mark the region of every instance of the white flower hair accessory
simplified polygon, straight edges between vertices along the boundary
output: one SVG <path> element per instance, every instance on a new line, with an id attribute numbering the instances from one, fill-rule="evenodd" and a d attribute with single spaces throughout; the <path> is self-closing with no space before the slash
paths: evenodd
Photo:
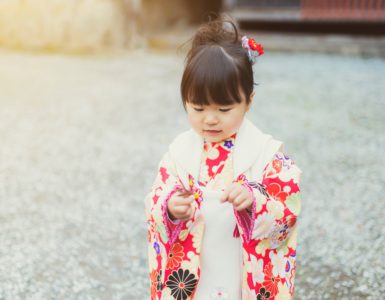
<path id="1" fill-rule="evenodd" d="M 262 55 L 264 54 L 264 50 L 262 44 L 258 44 L 253 38 L 248 38 L 247 36 L 243 36 L 242 39 L 242 47 L 245 48 L 248 52 L 249 59 L 253 65 L 256 63 L 257 59 L 257 57 Z"/>

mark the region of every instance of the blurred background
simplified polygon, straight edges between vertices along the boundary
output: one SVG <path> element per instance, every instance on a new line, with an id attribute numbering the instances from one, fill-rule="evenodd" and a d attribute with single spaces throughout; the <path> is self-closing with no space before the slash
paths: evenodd
<path id="1" fill-rule="evenodd" d="M 385 292 L 385 227 L 384 210 L 385 174 L 384 170 L 385 126 L 385 0 L 334 1 L 304 0 L 196 0 L 0 0 L 0 299 L 149 299 L 150 286 L 147 265 L 147 235 L 143 200 L 155 179 L 158 162 L 175 135 L 189 128 L 181 102 L 179 88 L 188 42 L 199 24 L 220 13 L 232 17 L 243 33 L 253 37 L 265 46 L 265 54 L 259 58 L 254 70 L 257 84 L 253 108 L 247 115 L 260 129 L 285 143 L 286 151 L 302 170 L 302 214 L 298 239 L 295 299 L 382 299 Z"/>

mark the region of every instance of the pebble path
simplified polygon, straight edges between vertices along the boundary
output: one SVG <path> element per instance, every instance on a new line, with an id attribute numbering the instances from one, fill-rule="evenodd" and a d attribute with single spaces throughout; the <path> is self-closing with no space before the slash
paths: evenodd
<path id="1" fill-rule="evenodd" d="M 147 271 L 147 236 L 144 211 L 144 197 L 155 178 L 158 161 L 175 135 L 189 127 L 180 101 L 179 86 L 183 65 L 183 56 L 168 52 L 141 51 L 109 56 L 84 56 L 42 55 L 4 51 L 0 52 L 0 299 L 117 299 L 140 300 L 149 299 L 149 281 Z M 248 117 L 263 131 L 285 142 L 286 151 L 296 162 L 303 172 L 300 185 L 302 192 L 302 212 L 298 239 L 295 299 L 380 299 L 385 294 L 385 198 L 385 157 L 383 153 L 385 146 L 385 60 L 378 58 L 363 58 L 325 54 L 265 53 L 255 65 L 256 96 Z"/>

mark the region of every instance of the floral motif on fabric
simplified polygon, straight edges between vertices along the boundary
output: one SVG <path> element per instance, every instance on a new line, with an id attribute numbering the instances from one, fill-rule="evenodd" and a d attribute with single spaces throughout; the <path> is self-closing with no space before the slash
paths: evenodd
<path id="1" fill-rule="evenodd" d="M 301 210 L 301 200 L 299 182 L 301 172 L 292 159 L 281 152 L 277 152 L 263 170 L 262 179 L 256 183 L 254 178 L 246 178 L 245 174 L 238 177 L 239 181 L 249 187 L 255 199 L 255 204 L 252 209 L 254 219 L 251 224 L 239 227 L 241 231 L 243 252 L 242 269 L 242 299 L 270 299 L 291 299 L 294 293 L 296 264 L 297 220 Z M 169 156 L 165 156 L 159 165 L 159 172 L 151 191 L 146 197 L 146 214 L 148 229 L 148 245 L 150 288 L 151 300 L 168 299 L 193 300 L 195 291 L 200 275 L 200 250 L 204 229 L 201 218 L 195 216 L 189 222 L 181 222 L 173 227 L 166 230 L 167 222 L 162 210 L 166 198 L 175 186 L 182 184 L 176 173 L 175 167 Z M 232 156 L 228 154 L 235 144 L 232 140 L 223 142 L 221 151 L 217 151 L 218 157 L 211 156 L 210 167 L 206 170 L 207 178 L 219 170 L 221 175 L 226 171 L 226 164 L 221 168 L 222 159 L 217 159 L 227 157 L 227 163 Z M 202 200 L 202 194 L 197 183 L 197 179 L 189 175 L 189 184 L 198 205 Z M 219 299 L 226 297 L 226 290 L 218 290 L 212 295 Z M 177 230 L 174 239 L 168 238 L 169 230 Z M 251 230 L 250 240 L 246 239 L 245 230 Z"/>
<path id="2" fill-rule="evenodd" d="M 166 286 L 171 289 L 171 294 L 174 298 L 178 300 L 186 300 L 193 292 L 198 281 L 194 274 L 190 273 L 189 270 L 178 269 L 177 271 L 173 271 L 166 282 Z"/>
<path id="3" fill-rule="evenodd" d="M 213 189 L 224 189 L 226 185 L 231 182 L 232 176 L 232 166 L 231 153 L 235 143 L 236 133 L 230 137 L 222 141 L 218 142 L 204 142 L 201 163 L 201 168 L 200 177 L 198 182 L 200 186 L 207 186 L 208 183 L 210 183 Z"/>

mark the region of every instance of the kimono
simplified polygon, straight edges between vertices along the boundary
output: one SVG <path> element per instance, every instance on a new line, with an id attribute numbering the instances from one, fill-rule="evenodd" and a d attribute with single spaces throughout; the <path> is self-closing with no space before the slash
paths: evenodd
<path id="1" fill-rule="evenodd" d="M 237 222 L 234 231 L 234 237 L 241 238 L 242 256 L 241 300 L 262 299 L 292 299 L 294 292 L 297 222 L 301 207 L 299 180 L 302 172 L 290 157 L 283 152 L 283 143 L 262 132 L 245 117 L 236 136 L 233 158 L 234 182 L 238 182 L 250 192 L 253 199 L 251 211 L 233 211 Z M 151 299 L 174 300 L 188 300 L 193 299 L 200 277 L 200 255 L 205 222 L 200 213 L 201 202 L 205 200 L 197 184 L 204 139 L 191 129 L 177 136 L 171 144 L 159 163 L 157 176 L 151 190 L 145 197 L 145 208 L 148 233 L 148 253 Z M 168 215 L 167 208 L 168 201 L 176 191 L 181 188 L 192 191 L 194 195 L 194 215 L 190 221 L 171 221 Z M 216 299 L 227 299 L 219 293 Z"/>

